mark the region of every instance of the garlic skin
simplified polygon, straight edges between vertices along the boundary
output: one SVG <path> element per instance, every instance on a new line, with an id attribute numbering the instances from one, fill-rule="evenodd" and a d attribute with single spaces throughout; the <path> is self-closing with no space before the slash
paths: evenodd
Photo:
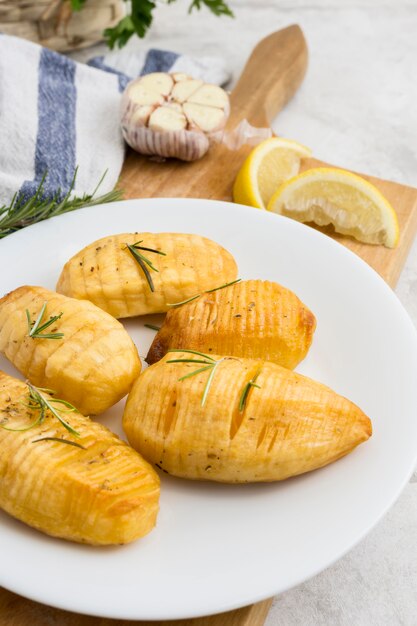
<path id="1" fill-rule="evenodd" d="M 129 83 L 122 97 L 121 110 L 121 123 L 123 136 L 128 145 L 141 154 L 158 156 L 167 158 L 173 157 L 186 161 L 193 161 L 201 158 L 208 151 L 212 139 L 224 129 L 230 112 L 229 96 L 222 88 L 190 77 L 185 74 L 156 72 L 146 75 Z"/>

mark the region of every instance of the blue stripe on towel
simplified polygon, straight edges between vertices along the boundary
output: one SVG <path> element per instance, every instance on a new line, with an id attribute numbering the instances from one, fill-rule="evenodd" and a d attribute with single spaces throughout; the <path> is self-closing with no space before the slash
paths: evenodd
<path id="1" fill-rule="evenodd" d="M 142 68 L 141 75 L 143 75 L 154 72 L 168 72 L 171 68 L 180 55 L 173 52 L 156 49 L 150 49 L 146 56 L 144 67 Z"/>
<path id="2" fill-rule="evenodd" d="M 87 62 L 87 65 L 116 75 L 118 76 L 119 88 L 119 92 L 123 92 L 128 83 L 132 79 L 125 74 L 111 67 L 104 63 L 104 56 L 99 56 L 91 59 Z"/>
<path id="3" fill-rule="evenodd" d="M 42 49 L 39 65 L 38 100 L 38 129 L 35 154 L 35 179 L 31 181 L 24 181 L 18 198 L 28 198 L 33 195 L 46 171 L 48 172 L 44 195 L 47 197 L 55 194 L 58 188 L 63 195 L 69 190 L 74 174 L 76 163 L 76 92 L 75 79 L 76 65 L 73 60 L 55 53 L 47 49 Z"/>

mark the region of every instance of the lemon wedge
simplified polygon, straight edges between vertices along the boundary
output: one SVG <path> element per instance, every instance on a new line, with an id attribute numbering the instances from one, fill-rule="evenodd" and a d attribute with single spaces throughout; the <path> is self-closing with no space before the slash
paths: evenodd
<path id="1" fill-rule="evenodd" d="M 262 142 L 255 148 L 251 152 L 243 164 L 236 178 L 233 190 L 233 198 L 235 202 L 259 208 L 265 209 L 271 197 L 281 183 L 294 176 L 299 172 L 301 158 L 310 157 L 312 152 L 306 147 L 294 141 L 277 137 L 273 137 Z"/>
<path id="2" fill-rule="evenodd" d="M 314 168 L 296 176 L 282 184 L 273 195 L 268 204 L 268 210 L 290 217 L 301 222 L 313 222 L 320 226 L 333 225 L 336 232 L 353 237 L 362 242 L 373 244 L 382 244 L 393 249 L 399 241 L 399 228 L 397 216 L 392 206 L 376 187 L 361 177 L 345 170 L 333 168 Z"/>

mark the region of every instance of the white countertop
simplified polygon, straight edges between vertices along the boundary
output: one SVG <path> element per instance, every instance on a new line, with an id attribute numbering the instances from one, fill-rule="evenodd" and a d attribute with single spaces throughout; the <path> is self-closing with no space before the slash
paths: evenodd
<path id="1" fill-rule="evenodd" d="M 316 157 L 338 165 L 417 187 L 417 0 L 236 0 L 230 2 L 237 19 L 216 18 L 208 14 L 187 16 L 186 11 L 189 1 L 182 0 L 176 4 L 158 9 L 154 27 L 145 42 L 130 44 L 148 47 L 158 47 L 194 55 L 216 55 L 225 57 L 236 78 L 249 53 L 258 40 L 273 31 L 294 23 L 300 24 L 306 36 L 310 52 L 310 63 L 306 79 L 296 96 L 274 122 L 273 128 L 279 135 L 298 140 L 312 148 Z M 366 539 L 337 563 L 311 580 L 277 597 L 267 620 L 266 626 L 388 626 L 417 625 L 417 472 L 395 506 Z M 417 241 L 410 255 L 395 291 L 417 326 Z"/>

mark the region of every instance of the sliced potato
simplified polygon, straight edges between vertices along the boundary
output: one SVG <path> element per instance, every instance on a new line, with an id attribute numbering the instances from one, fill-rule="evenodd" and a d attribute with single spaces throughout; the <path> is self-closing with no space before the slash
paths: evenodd
<path id="1" fill-rule="evenodd" d="M 28 385 L 0 371 L 0 507 L 14 517 L 47 534 L 78 542 L 101 545 L 122 544 L 130 542 L 149 533 L 155 525 L 159 504 L 159 478 L 150 465 L 138 454 L 101 424 L 96 423 L 76 412 L 66 413 L 62 405 L 54 405 L 63 418 L 79 433 L 77 437 L 68 432 L 50 412 L 46 410 L 44 422 L 29 428 L 39 417 L 39 410 L 26 407 L 30 401 Z M 53 398 L 44 392 L 42 396 L 50 402 Z M 13 431 L 5 428 L 29 430 Z"/>
<path id="2" fill-rule="evenodd" d="M 231 254 L 214 241 L 197 235 L 174 233 L 131 233 L 111 236 L 99 240 L 87 246 L 68 261 L 64 267 L 57 285 L 57 291 L 71 297 L 89 300 L 115 317 L 119 318 L 167 311 L 170 303 L 185 299 L 195 294 L 233 280 L 237 277 L 237 266 Z M 151 285 L 142 266 L 127 245 L 133 246 L 136 242 L 141 242 L 136 251 L 150 261 L 154 268 L 142 261 L 149 273 Z"/>
<path id="3" fill-rule="evenodd" d="M 280 480 L 321 467 L 347 454 L 371 436 L 371 423 L 368 417 L 353 403 L 321 384 L 270 362 L 232 357 L 201 356 L 179 351 L 169 353 L 160 361 L 143 372 L 133 387 L 128 399 L 123 420 L 123 425 L 129 441 L 149 462 L 156 464 L 170 474 L 184 478 L 234 483 Z M 215 371 L 205 363 L 214 358 Z M 190 376 L 202 367 L 207 369 Z M 194 358 L 195 363 L 182 362 Z"/>
<path id="4" fill-rule="evenodd" d="M 157 361 L 171 348 L 186 348 L 204 352 L 269 360 L 292 369 L 305 357 L 311 344 L 316 324 L 315 317 L 293 292 L 274 282 L 257 280 L 246 280 L 211 293 L 206 293 L 188 303 L 170 310 L 162 327 L 155 337 L 147 357 L 147 362 L 151 364 Z"/>
<path id="5" fill-rule="evenodd" d="M 127 394 L 142 368 L 135 345 L 120 322 L 91 303 L 67 297 L 41 287 L 22 286 L 0 299 L 0 352 L 10 360 L 21 373 L 37 386 L 53 389 L 60 398 L 70 401 L 85 415 L 100 414 Z M 45 310 L 41 325 L 53 316 L 62 316 L 42 333 L 63 334 L 62 338 L 29 337 L 27 310 L 32 324 L 38 319 L 45 304 Z"/>

